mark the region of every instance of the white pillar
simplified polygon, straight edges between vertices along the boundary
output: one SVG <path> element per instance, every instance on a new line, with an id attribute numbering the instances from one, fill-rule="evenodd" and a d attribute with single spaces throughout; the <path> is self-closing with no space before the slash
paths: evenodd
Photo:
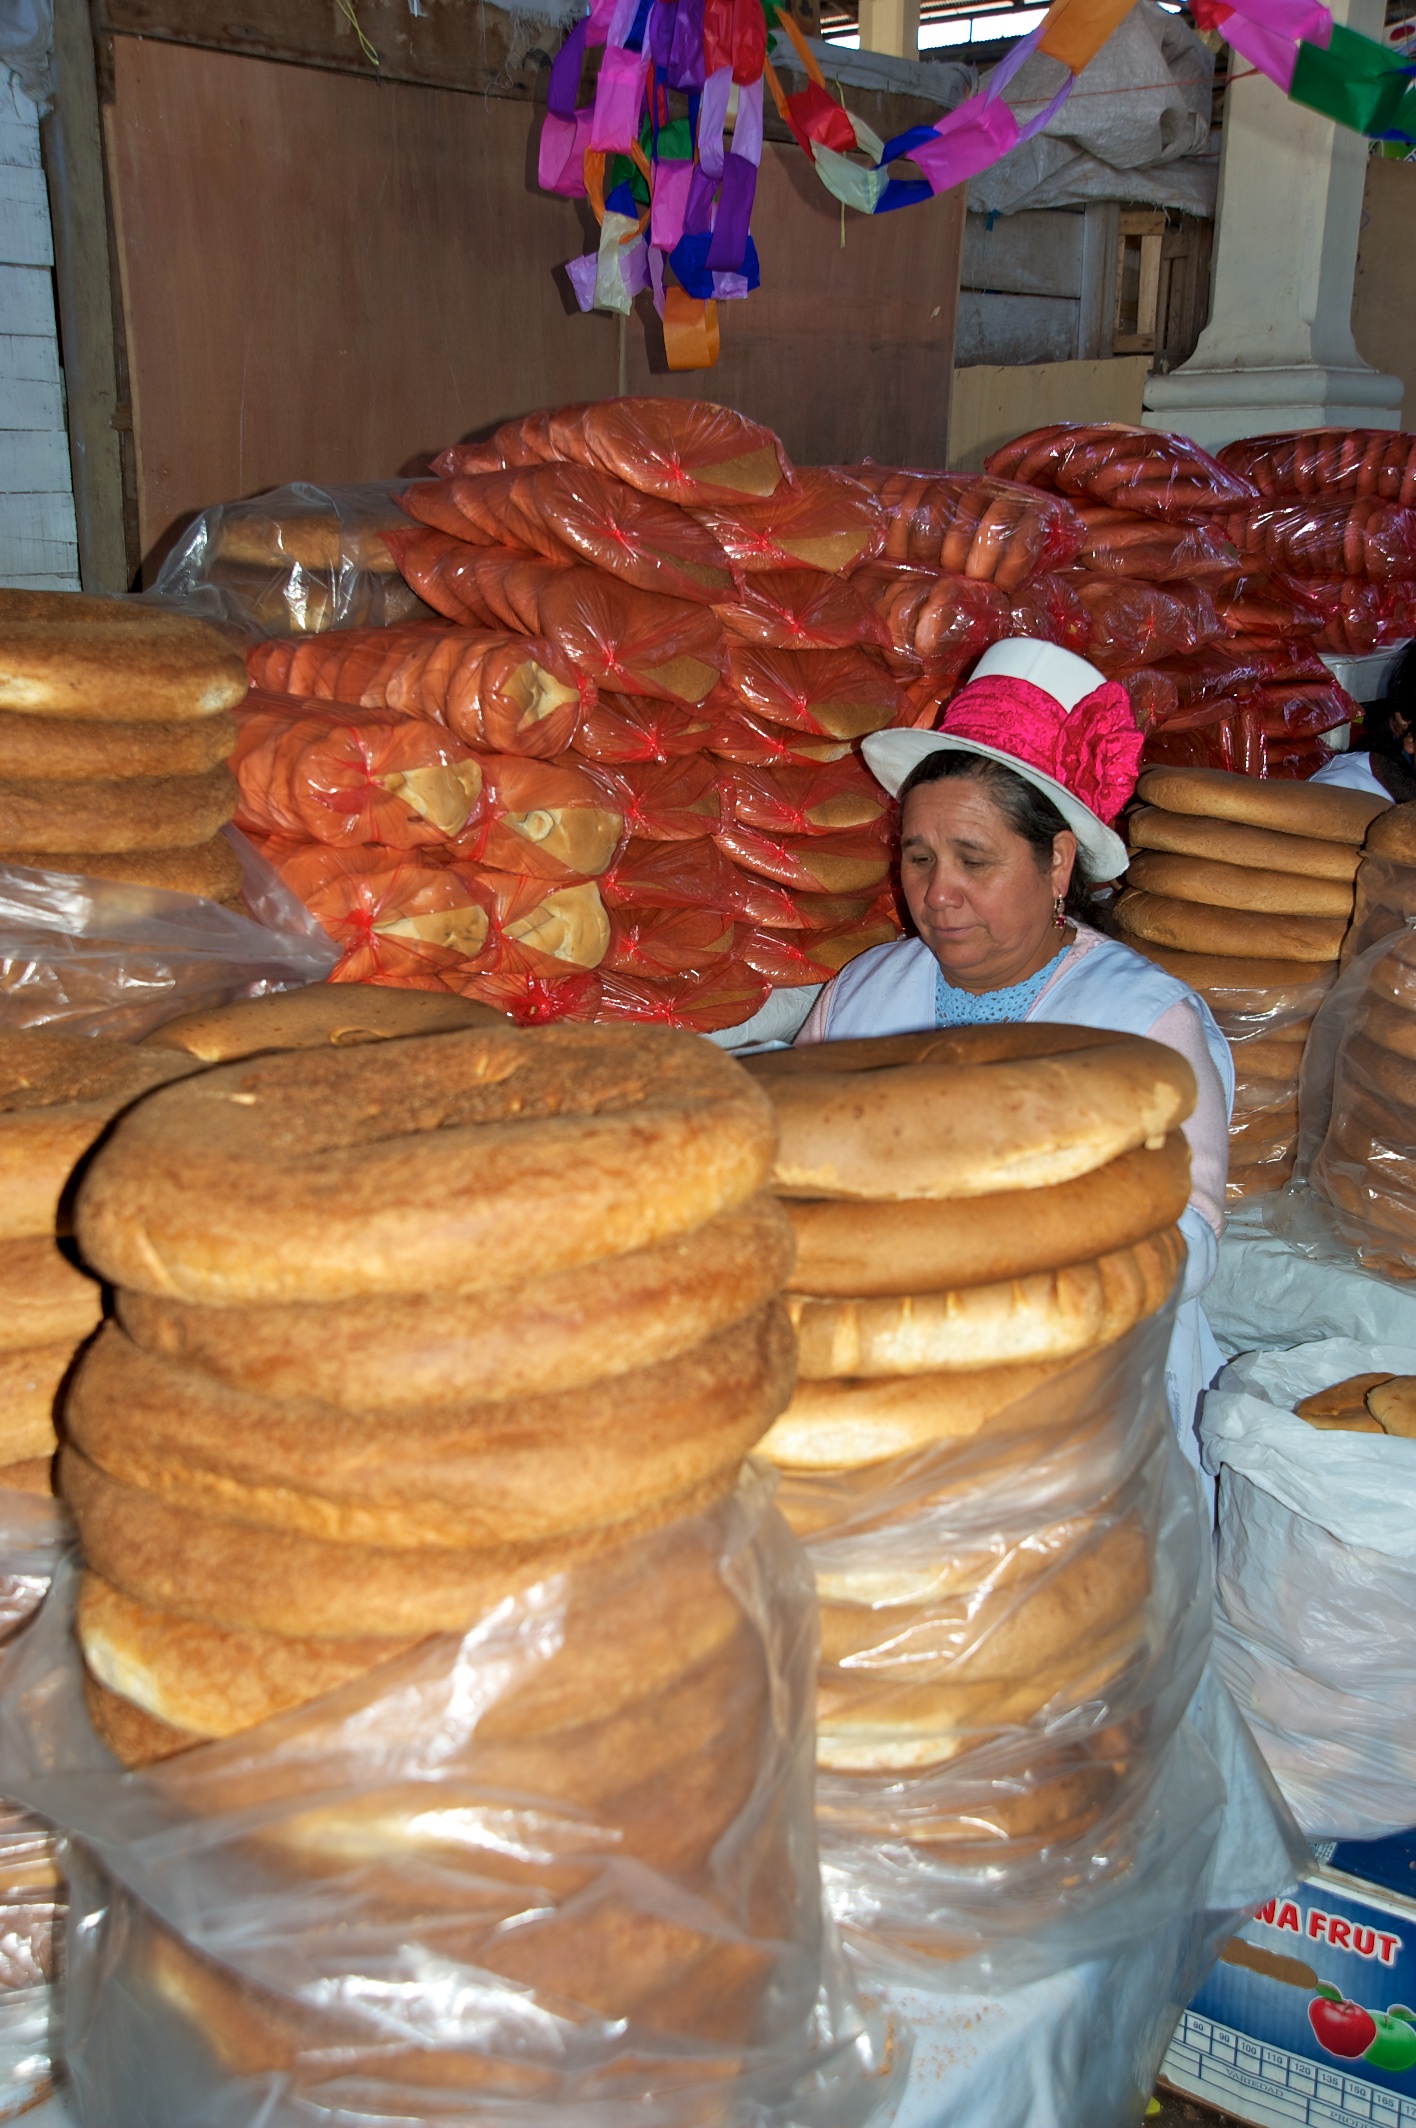
<path id="1" fill-rule="evenodd" d="M 919 0 L 859 0 L 859 33 L 861 49 L 912 59 L 918 59 Z"/>
<path id="2" fill-rule="evenodd" d="M 1211 318 L 1191 358 L 1172 373 L 1147 380 L 1144 421 L 1150 426 L 1175 429 L 1212 448 L 1243 435 L 1310 426 L 1397 427 L 1402 397 L 1401 380 L 1370 368 L 1355 346 L 1350 320 L 1368 148 L 1365 138 L 1289 101 L 1264 77 L 1250 72 L 1228 88 L 1219 184 Z M 1365 35 L 1382 37 L 1384 0 L 1333 0 L 1334 16 Z M 1234 54 L 1236 73 L 1246 65 Z"/>

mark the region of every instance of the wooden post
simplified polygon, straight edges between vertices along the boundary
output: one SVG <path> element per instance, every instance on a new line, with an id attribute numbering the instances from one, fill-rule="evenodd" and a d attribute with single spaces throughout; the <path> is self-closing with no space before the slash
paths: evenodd
<path id="1" fill-rule="evenodd" d="M 859 0 L 860 49 L 916 60 L 919 50 L 919 0 Z"/>

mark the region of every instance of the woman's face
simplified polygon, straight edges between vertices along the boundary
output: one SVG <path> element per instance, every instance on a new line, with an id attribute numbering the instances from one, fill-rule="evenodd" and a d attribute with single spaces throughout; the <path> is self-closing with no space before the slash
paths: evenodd
<path id="1" fill-rule="evenodd" d="M 1040 866 L 1032 846 L 1010 826 L 985 784 L 964 776 L 918 786 L 906 799 L 902 822 L 901 860 L 903 893 L 916 927 L 951 983 L 976 992 L 1007 987 L 1024 980 L 1051 960 L 1061 942 L 1054 920 L 1055 898 L 1068 890 L 1077 849 L 1076 838 L 1067 830 L 1057 835 L 1050 864 Z"/>

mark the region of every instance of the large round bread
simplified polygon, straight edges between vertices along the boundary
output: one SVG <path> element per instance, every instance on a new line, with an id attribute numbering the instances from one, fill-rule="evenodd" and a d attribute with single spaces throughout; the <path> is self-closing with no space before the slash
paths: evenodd
<path id="1" fill-rule="evenodd" d="M 788 1304 L 798 1331 L 798 1373 L 803 1381 L 951 1371 L 1070 1357 L 1114 1340 L 1165 1303 L 1185 1256 L 1185 1244 L 1172 1226 L 1127 1249 L 1056 1271 L 985 1286 L 898 1298 L 838 1299 L 793 1296 Z"/>
<path id="2" fill-rule="evenodd" d="M 497 1402 L 589 1386 L 680 1354 L 757 1310 L 780 1289 L 792 1265 L 793 1239 L 785 1212 L 765 1194 L 683 1236 L 485 1293 L 375 1296 L 356 1301 L 221 1308 L 176 1302 L 124 1289 L 119 1296 L 119 1318 L 138 1344 L 238 1386 L 276 1397 L 311 1397 L 356 1410 L 401 1411 L 410 1407 L 464 1405 L 473 1384 L 479 1397 Z"/>
<path id="3" fill-rule="evenodd" d="M 1028 1399 L 1074 1362 L 1063 1358 L 1039 1362 L 986 1366 L 978 1370 L 798 1382 L 789 1405 L 761 1441 L 758 1452 L 782 1469 L 795 1471 L 854 1470 L 948 1440 L 969 1440 L 986 1430 L 1006 1430 L 1006 1414 L 1025 1411 Z"/>
<path id="4" fill-rule="evenodd" d="M 235 719 L 227 712 L 171 723 L 96 723 L 0 712 L 0 777 L 8 781 L 30 779 L 61 783 L 114 779 L 198 775 L 225 762 L 236 746 L 239 729 Z"/>
<path id="5" fill-rule="evenodd" d="M 1041 1190 L 1004 1191 L 984 1197 L 876 1204 L 857 1200 L 789 1201 L 797 1254 L 788 1289 L 818 1296 L 866 1297 L 975 1286 L 1049 1270 L 1133 1244 L 1181 1217 L 1189 1196 L 1189 1151 L 1183 1133 L 1176 1131 L 1156 1150 L 1140 1147 L 1072 1181 Z"/>
<path id="6" fill-rule="evenodd" d="M 1125 825 L 1132 849 L 1170 852 L 1255 869 L 1347 882 L 1354 880 L 1361 854 L 1358 846 L 1281 833 L 1224 820 L 1163 810 L 1157 806 L 1143 806 L 1130 814 Z"/>
<path id="7" fill-rule="evenodd" d="M 53 1235 L 62 1197 L 76 1166 L 116 1115 L 149 1091 L 196 1068 L 189 1057 L 139 1052 L 127 1044 L 101 1038 L 75 1038 L 39 1032 L 0 1035 L 0 1241 Z"/>
<path id="8" fill-rule="evenodd" d="M 1360 844 L 1372 819 L 1389 803 L 1381 796 L 1338 787 L 1284 779 L 1261 779 L 1219 770 L 1154 766 L 1142 772 L 1136 791 L 1145 804 L 1172 812 L 1233 821 L 1277 832 L 1341 843 Z"/>
<path id="9" fill-rule="evenodd" d="M 746 1200 L 766 1182 L 776 1139 L 771 1105 L 734 1060 L 693 1036 L 660 1029 L 556 1026 L 527 1031 L 477 1029 L 343 1049 L 278 1053 L 216 1068 L 165 1094 L 157 1114 L 144 1106 L 114 1132 L 81 1187 L 76 1218 L 84 1255 L 116 1284 L 216 1304 L 335 1299 L 379 1292 L 417 1293 L 433 1287 L 483 1292 L 677 1236 Z"/>
<path id="10" fill-rule="evenodd" d="M 1385 1108 L 1391 1130 L 1403 1141 L 1416 1145 L 1416 1068 L 1410 1059 L 1372 1040 L 1360 1022 L 1352 1029 L 1341 1052 L 1334 1098 L 1339 1106 L 1345 1101 L 1349 1083 L 1361 1088 L 1372 1100 Z"/>
<path id="11" fill-rule="evenodd" d="M 97 1282 L 69 1261 L 49 1235 L 0 1242 L 0 1353 L 68 1340 L 75 1347 L 96 1328 L 102 1317 L 102 1291 Z"/>
<path id="12" fill-rule="evenodd" d="M 781 1135 L 773 1181 L 783 1196 L 891 1200 L 978 1197 L 1005 1190 L 1033 1190 L 1072 1180 L 1147 1142 L 1158 1142 L 1189 1114 L 1195 1100 L 1194 1074 L 1179 1053 L 1145 1039 L 1089 1029 L 1023 1025 L 990 1027 L 912 1038 L 914 1061 L 902 1061 L 902 1040 L 821 1044 L 752 1060 L 752 1067 L 772 1099 Z"/>
<path id="13" fill-rule="evenodd" d="M 0 851 L 59 852 L 75 849 L 118 852 L 187 849 L 207 841 L 234 817 L 239 801 L 239 784 L 224 762 L 201 773 L 58 783 L 37 779 L 0 782 Z"/>
<path id="14" fill-rule="evenodd" d="M 1394 1004 L 1383 998 L 1368 997 L 1363 1003 L 1357 1023 L 1364 1035 L 1379 1046 L 1416 1063 L 1416 1012 Z"/>
<path id="15" fill-rule="evenodd" d="M 1175 949 L 1242 959 L 1336 962 L 1347 926 L 1346 919 L 1275 914 L 1211 907 L 1128 888 L 1117 901 L 1115 916 L 1121 932 Z"/>
<path id="16" fill-rule="evenodd" d="M 1310 875 L 1256 869 L 1189 855 L 1144 851 L 1132 858 L 1126 877 L 1130 888 L 1222 909 L 1350 919 L 1354 891 L 1349 883 Z"/>
<path id="17" fill-rule="evenodd" d="M 1379 812 L 1368 829 L 1365 848 L 1366 853 L 1402 864 L 1416 864 L 1416 802 L 1390 806 Z"/>
<path id="18" fill-rule="evenodd" d="M 1230 1039 L 1239 1087 L 1253 1081 L 1268 1089 L 1275 1083 L 1296 1083 L 1299 1076 L 1310 1022 L 1297 1029 L 1286 1027 L 1280 1035 Z M 1266 1090 L 1264 1098 L 1271 1097 Z"/>
<path id="19" fill-rule="evenodd" d="M 1215 1001 L 1217 1008 L 1238 1014 L 1266 1014 L 1302 1009 L 1310 1013 L 1314 1007 L 1311 991 L 1326 992 L 1336 978 L 1336 968 L 1329 962 L 1298 962 L 1206 954 L 1168 947 L 1137 936 L 1128 940 L 1135 951 L 1184 981 L 1200 994 Z"/>
<path id="20" fill-rule="evenodd" d="M 537 1542 L 635 1517 L 735 1470 L 791 1396 L 795 1350 L 783 1308 L 775 1303 L 679 1356 L 567 1394 L 488 1403 L 469 1396 L 460 1407 L 388 1414 L 340 1410 L 306 1398 L 279 1401 L 251 1394 L 142 1351 L 111 1326 L 86 1356 L 67 1400 L 67 1438 L 107 1474 L 174 1504 L 275 1529 L 296 1530 L 338 1544 L 455 1549 Z"/>
<path id="21" fill-rule="evenodd" d="M 160 723 L 202 717 L 235 706 L 248 691 L 244 660 L 217 631 L 201 621 L 150 609 L 116 619 L 66 607 L 62 618 L 9 620 L 0 612 L 0 710 L 21 714 L 104 722 Z"/>
<path id="22" fill-rule="evenodd" d="M 143 1039 L 144 1048 L 181 1049 L 205 1063 L 220 1063 L 269 1050 L 340 1047 L 470 1026 L 504 1026 L 504 1016 L 484 1005 L 458 996 L 359 983 L 323 983 L 186 1014 L 165 1024 Z"/>
<path id="23" fill-rule="evenodd" d="M 69 1339 L 28 1349 L 0 1351 L 0 1464 L 51 1455 L 58 1445 L 54 1425 L 55 1402 L 65 1377 L 74 1363 L 74 1345 Z"/>
<path id="24" fill-rule="evenodd" d="M 67 849 L 52 851 L 6 851 L 4 862 L 73 876 L 105 879 L 225 902 L 233 902 L 242 890 L 243 876 L 236 850 L 224 835 L 219 834 L 193 847 L 157 851 L 97 852 Z"/>

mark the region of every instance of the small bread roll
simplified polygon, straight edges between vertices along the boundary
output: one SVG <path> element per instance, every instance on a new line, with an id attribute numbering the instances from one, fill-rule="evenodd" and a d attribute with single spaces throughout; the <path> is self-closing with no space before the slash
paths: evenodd
<path id="1" fill-rule="evenodd" d="M 1346 882 L 1301 874 L 1250 868 L 1200 857 L 1160 852 L 1143 852 L 1133 858 L 1127 873 L 1128 885 L 1136 889 L 1221 909 L 1351 919 L 1353 888 Z"/>
<path id="2" fill-rule="evenodd" d="M 1369 1391 L 1393 1379 L 1389 1373 L 1373 1372 L 1346 1378 L 1303 1399 L 1295 1408 L 1296 1414 L 1310 1423 L 1334 1423 L 1350 1419 L 1365 1419 L 1370 1415 L 1366 1400 Z"/>

